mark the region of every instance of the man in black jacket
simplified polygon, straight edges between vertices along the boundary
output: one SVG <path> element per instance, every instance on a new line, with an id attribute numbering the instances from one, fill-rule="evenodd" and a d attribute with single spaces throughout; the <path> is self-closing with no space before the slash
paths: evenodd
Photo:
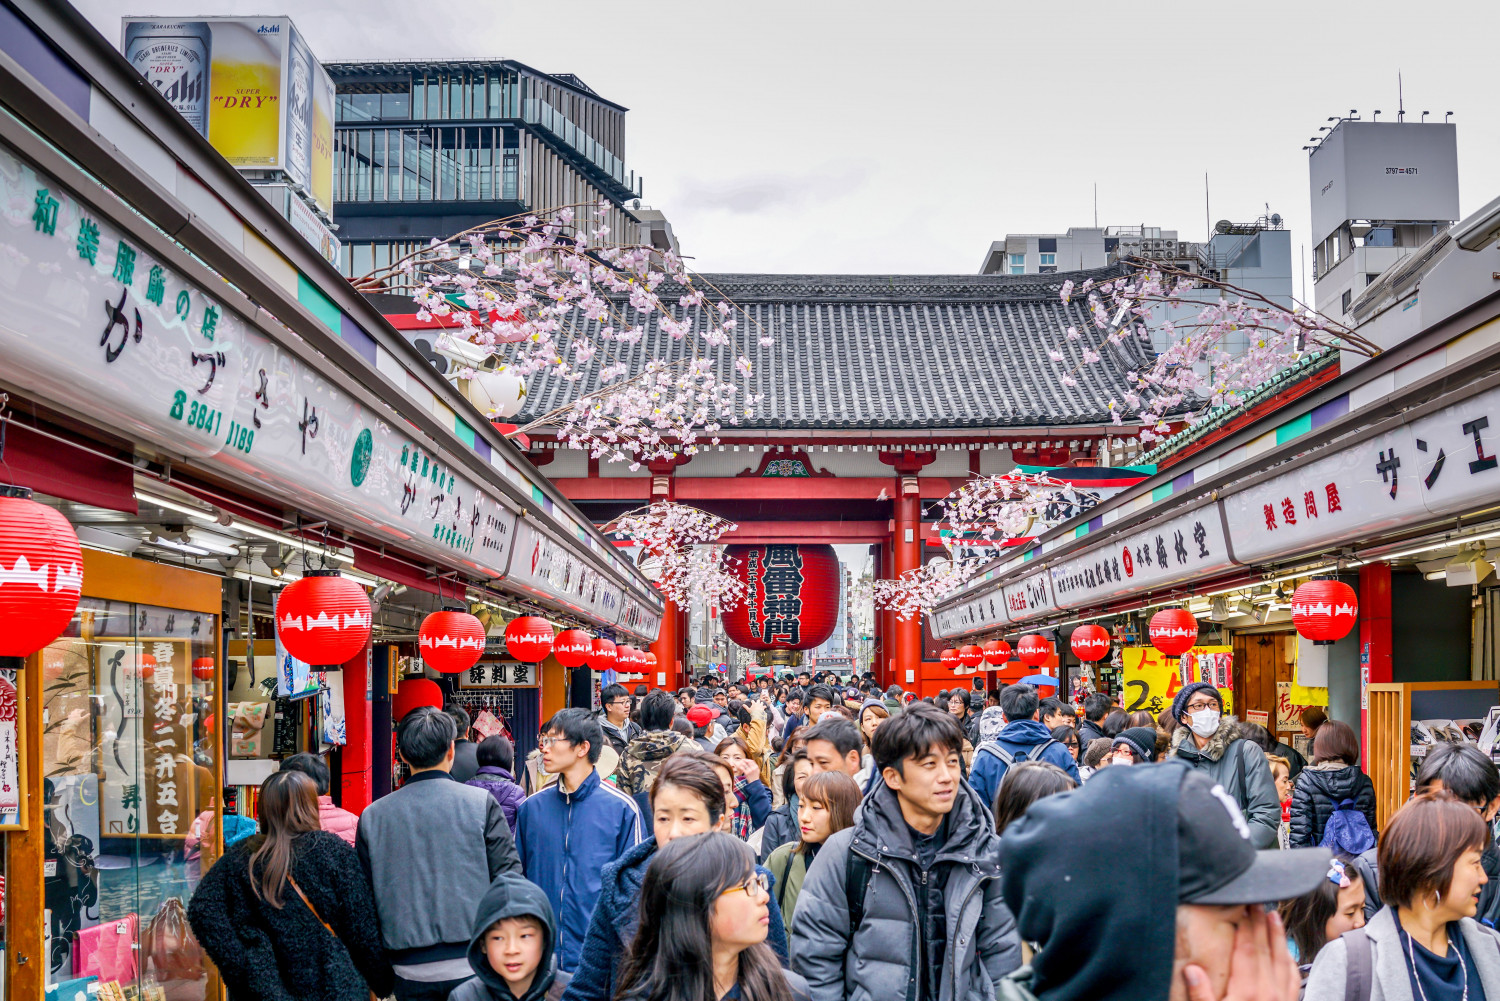
<path id="1" fill-rule="evenodd" d="M 455 781 L 465 783 L 477 774 L 477 744 L 470 738 L 472 721 L 466 709 L 456 704 L 451 704 L 444 710 L 454 721 L 456 728 L 456 737 L 454 745 L 454 764 L 450 774 Z"/>
<path id="2" fill-rule="evenodd" d="M 502 872 L 522 872 L 508 822 L 498 802 L 487 791 L 452 780 L 456 728 L 451 715 L 425 706 L 404 716 L 397 727 L 398 752 L 413 772 L 401 789 L 372 803 L 361 816 L 355 845 L 374 894 L 383 944 L 396 976 L 394 995 L 401 1001 L 445 1001 L 449 992 L 473 974 L 466 958 L 477 908 L 491 881 Z"/>
<path id="3" fill-rule="evenodd" d="M 1102 728 L 1101 722 L 1112 706 L 1112 701 L 1109 696 L 1097 692 L 1089 695 L 1083 700 L 1083 709 L 1084 719 L 1078 725 L 1079 748 L 1086 748 L 1092 740 L 1107 737 Z"/>
<path id="4" fill-rule="evenodd" d="M 630 718 L 632 706 L 629 692 L 622 684 L 611 684 L 603 689 L 600 694 L 601 708 L 598 717 L 605 738 L 620 758 L 623 759 L 630 741 L 642 732 L 640 726 Z"/>
<path id="5" fill-rule="evenodd" d="M 1500 771 L 1492 760 L 1474 745 L 1439 742 L 1427 755 L 1415 779 L 1414 794 L 1445 788 L 1456 797 L 1478 811 L 1489 828 L 1500 809 Z M 1481 856 L 1481 864 L 1489 880 L 1481 890 L 1475 920 L 1493 925 L 1500 917 L 1500 846 L 1492 839 Z M 1373 870 L 1374 850 L 1361 855 L 1359 860 L 1362 877 Z M 1366 878 L 1367 896 L 1369 885 L 1379 879 Z"/>

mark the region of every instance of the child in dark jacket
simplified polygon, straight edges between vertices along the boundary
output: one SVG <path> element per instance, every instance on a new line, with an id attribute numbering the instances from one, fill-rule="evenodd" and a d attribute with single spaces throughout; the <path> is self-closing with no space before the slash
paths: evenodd
<path id="1" fill-rule="evenodd" d="M 526 794 L 514 777 L 514 750 L 511 741 L 503 735 L 497 734 L 486 738 L 479 744 L 476 753 L 478 767 L 475 776 L 464 783 L 488 791 L 500 806 L 513 835 L 517 825 L 517 811 Z"/>
<path id="2" fill-rule="evenodd" d="M 451 990 L 448 1001 L 559 1001 L 571 976 L 557 969 L 553 946 L 556 930 L 550 903 L 541 888 L 519 876 L 507 873 L 498 876 L 480 903 L 467 958 L 476 976 Z"/>

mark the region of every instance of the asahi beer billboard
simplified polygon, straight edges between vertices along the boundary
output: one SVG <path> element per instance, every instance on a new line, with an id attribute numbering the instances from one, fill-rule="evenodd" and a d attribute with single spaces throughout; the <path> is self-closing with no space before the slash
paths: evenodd
<path id="1" fill-rule="evenodd" d="M 123 49 L 126 57 L 233 166 L 251 170 L 283 170 L 326 213 L 332 213 L 333 83 L 289 18 L 206 17 L 192 20 L 123 18 Z"/>

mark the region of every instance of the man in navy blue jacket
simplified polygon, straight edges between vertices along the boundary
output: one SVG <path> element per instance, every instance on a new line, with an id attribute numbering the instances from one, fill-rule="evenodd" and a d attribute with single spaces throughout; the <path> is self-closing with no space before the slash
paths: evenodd
<path id="1" fill-rule="evenodd" d="M 588 925 L 600 891 L 602 869 L 641 841 L 641 817 L 634 799 L 600 777 L 595 767 L 605 738 L 599 722 L 585 708 L 562 709 L 550 720 L 539 743 L 543 768 L 559 780 L 523 802 L 517 813 L 516 842 L 526 877 L 544 890 L 557 918 L 558 931 L 554 946 L 560 970 L 570 973 L 576 970 Z"/>
<path id="2" fill-rule="evenodd" d="M 1076 762 L 1065 745 L 1051 738 L 1049 730 L 1037 719 L 1040 701 L 1035 687 L 1024 684 L 1013 684 L 1000 693 L 1000 706 L 1006 722 L 995 739 L 983 742 L 977 747 L 969 781 L 987 804 L 993 807 L 995 797 L 1006 773 L 1013 764 L 1028 760 L 1046 761 L 1063 769 L 1076 783 L 1081 782 Z"/>

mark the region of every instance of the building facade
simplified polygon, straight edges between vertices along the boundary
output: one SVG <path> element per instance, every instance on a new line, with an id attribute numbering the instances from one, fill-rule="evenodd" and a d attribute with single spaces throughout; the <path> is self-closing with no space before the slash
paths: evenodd
<path id="1" fill-rule="evenodd" d="M 600 97 L 573 74 L 546 74 L 512 60 L 462 60 L 435 62 L 339 62 L 326 66 L 336 86 L 334 157 L 335 213 L 346 248 L 341 266 L 345 276 L 358 277 L 387 266 L 430 242 L 491 220 L 570 205 L 593 206 L 605 200 L 613 207 L 605 220 L 613 241 L 677 250 L 671 228 L 659 212 L 640 208 L 643 180 L 625 166 L 625 107 Z"/>

